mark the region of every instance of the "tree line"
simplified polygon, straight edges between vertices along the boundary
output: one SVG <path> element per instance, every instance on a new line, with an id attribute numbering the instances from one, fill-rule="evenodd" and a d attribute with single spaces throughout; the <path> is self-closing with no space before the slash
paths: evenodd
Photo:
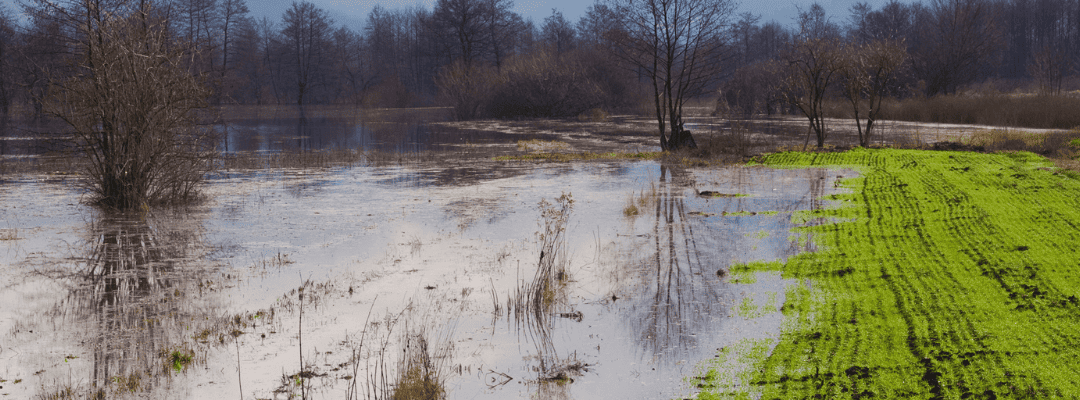
<path id="1" fill-rule="evenodd" d="M 672 0 L 613 0 L 594 3 L 578 21 L 569 21 L 557 10 L 538 24 L 512 11 L 512 0 L 438 0 L 432 9 L 422 7 L 391 9 L 375 6 L 362 27 L 340 26 L 328 13 L 310 2 L 294 2 L 278 20 L 252 17 L 245 0 L 141 0 L 153 7 L 170 36 L 191 44 L 187 68 L 211 87 L 211 104 L 349 104 L 386 107 L 451 104 L 459 118 L 486 116 L 566 116 L 592 108 L 634 107 L 660 94 L 649 87 L 650 61 L 626 37 L 646 26 L 630 9 L 661 9 L 681 2 Z M 864 2 L 850 8 L 848 16 L 828 16 L 817 3 L 800 12 L 796 24 L 762 23 L 759 16 L 748 13 L 733 15 L 730 1 L 714 1 L 720 8 L 707 43 L 718 47 L 709 53 L 711 79 L 699 80 L 701 92 L 713 93 L 724 80 L 728 103 L 752 112 L 790 110 L 799 104 L 764 82 L 780 81 L 768 63 L 790 63 L 797 53 L 806 55 L 808 40 L 837 48 L 849 45 L 880 48 L 884 43 L 904 49 L 902 72 L 891 86 L 905 88 L 907 94 L 947 94 L 988 78 L 1035 80 L 1044 92 L 1060 92 L 1064 78 L 1074 73 L 1080 48 L 1080 0 L 931 0 L 909 3 L 893 0 L 876 9 Z M 19 6 L 28 19 L 20 22 L 12 9 L 0 8 L 0 112 L 22 102 L 38 112 L 50 81 L 70 72 L 73 35 L 69 14 L 88 7 L 109 11 L 118 1 L 84 0 L 65 2 L 27 0 Z"/>
<path id="2" fill-rule="evenodd" d="M 589 63 L 588 71 L 597 77 L 605 75 L 600 69 L 611 68 L 602 59 L 568 55 L 576 51 L 599 46 L 614 20 L 611 9 L 599 4 L 592 7 L 589 14 L 575 25 L 556 10 L 538 26 L 511 10 L 511 0 L 439 0 L 433 9 L 417 8 L 388 9 L 377 5 L 369 14 L 363 27 L 339 26 L 326 11 L 309 2 L 294 2 L 278 20 L 253 17 L 245 0 L 174 0 L 154 2 L 143 0 L 164 23 L 163 27 L 174 39 L 190 44 L 189 71 L 204 78 L 212 91 L 212 104 L 351 104 L 390 107 L 429 105 L 438 101 L 440 75 L 453 68 L 511 70 L 556 57 L 549 64 L 564 64 Z M 71 63 L 73 43 L 80 41 L 73 17 L 89 7 L 112 13 L 124 1 L 84 0 L 63 2 L 28 0 L 20 5 L 27 19 L 21 23 L 14 12 L 0 4 L 0 105 L 6 110 L 18 103 L 30 104 L 37 113 L 50 80 L 71 72 L 65 67 Z M 620 88 L 600 83 L 600 89 L 610 90 L 615 98 Z M 523 61 L 524 55 L 537 56 Z"/>

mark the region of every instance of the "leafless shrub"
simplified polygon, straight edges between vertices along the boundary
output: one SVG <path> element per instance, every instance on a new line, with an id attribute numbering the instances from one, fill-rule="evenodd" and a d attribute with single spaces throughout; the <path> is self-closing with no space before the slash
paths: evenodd
<path id="1" fill-rule="evenodd" d="M 469 120 L 479 117 L 483 111 L 482 107 L 493 91 L 496 80 L 496 73 L 489 67 L 458 61 L 444 69 L 436 78 L 436 83 L 439 93 L 440 102 L 453 108 L 455 117 L 459 120 Z"/>
<path id="2" fill-rule="evenodd" d="M 500 117 L 571 117 L 601 105 L 602 93 L 599 87 L 590 80 L 583 66 L 572 57 L 562 57 L 549 51 L 538 51 L 531 54 L 514 57 L 502 66 L 499 83 L 487 107 L 491 116 Z"/>
<path id="3" fill-rule="evenodd" d="M 184 68 L 185 47 L 173 41 L 164 22 L 153 17 L 149 6 L 144 5 L 126 15 L 87 12 L 86 23 L 77 24 L 84 39 L 77 44 L 78 67 L 72 77 L 54 82 L 44 103 L 46 111 L 67 123 L 75 133 L 77 143 L 90 162 L 86 172 L 94 201 L 100 205 L 120 209 L 132 209 L 149 204 L 190 201 L 196 197 L 195 187 L 210 168 L 216 141 L 212 140 L 212 130 L 197 126 L 193 111 L 205 107 L 209 92 L 198 79 Z"/>

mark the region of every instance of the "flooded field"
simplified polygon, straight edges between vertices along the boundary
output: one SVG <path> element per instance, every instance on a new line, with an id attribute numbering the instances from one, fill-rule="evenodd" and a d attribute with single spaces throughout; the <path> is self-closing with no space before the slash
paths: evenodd
<path id="1" fill-rule="evenodd" d="M 812 241 L 791 235 L 792 212 L 826 207 L 821 198 L 837 191 L 836 180 L 855 175 L 849 171 L 752 167 L 692 169 L 650 161 L 531 164 L 481 162 L 221 173 L 206 183 L 204 205 L 113 216 L 82 205 L 76 181 L 29 174 L 0 183 L 0 347 L 0 393 L 11 398 L 60 398 L 62 394 L 102 392 L 109 398 L 387 398 L 398 393 L 443 393 L 448 398 L 677 398 L 697 391 L 690 381 L 719 350 L 747 339 L 775 338 L 780 332 L 785 288 L 800 283 L 782 280 L 777 273 L 728 273 L 732 263 L 782 259 L 813 248 Z"/>

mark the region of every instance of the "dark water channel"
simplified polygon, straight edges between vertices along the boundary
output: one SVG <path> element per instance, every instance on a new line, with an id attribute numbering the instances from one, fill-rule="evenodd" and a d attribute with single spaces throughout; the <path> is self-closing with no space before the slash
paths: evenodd
<path id="1" fill-rule="evenodd" d="M 691 169 L 652 162 L 613 163 L 412 165 L 311 170 L 282 170 L 214 177 L 206 186 L 207 203 L 189 208 L 110 216 L 82 205 L 75 182 L 27 178 L 0 183 L 0 369 L 0 394 L 22 399 L 70 388 L 76 391 L 102 390 L 110 397 L 191 398 L 362 398 L 393 385 L 401 354 L 413 354 L 442 377 L 447 398 L 675 398 L 695 392 L 684 378 L 699 375 L 718 348 L 749 338 L 777 337 L 785 282 L 776 274 L 760 274 L 749 284 L 716 275 L 736 262 L 783 259 L 811 246 L 790 236 L 792 212 L 829 206 L 820 199 L 834 191 L 835 180 L 852 172 L 820 170 L 776 170 L 758 167 Z M 553 201 L 565 192 L 575 200 L 565 220 L 560 263 L 565 269 L 543 310 L 515 313 L 515 303 L 538 269 L 545 219 L 537 205 L 543 200 Z M 761 315 L 740 315 L 735 309 L 748 297 L 766 306 Z M 745 197 L 701 197 L 695 192 L 703 189 Z M 629 203 L 638 207 L 638 215 L 625 214 Z"/>

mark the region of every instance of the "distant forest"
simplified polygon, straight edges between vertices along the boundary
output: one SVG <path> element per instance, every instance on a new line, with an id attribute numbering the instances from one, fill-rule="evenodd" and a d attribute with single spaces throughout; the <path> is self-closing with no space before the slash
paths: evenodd
<path id="1" fill-rule="evenodd" d="M 557 11 L 536 24 L 511 11 L 512 0 L 438 0 L 433 8 L 388 9 L 376 5 L 363 26 L 339 26 L 325 11 L 308 2 L 293 3 L 278 20 L 251 18 L 245 0 L 165 0 L 154 2 L 154 10 L 178 45 L 188 46 L 186 67 L 210 88 L 212 104 L 351 104 L 375 107 L 456 105 L 460 119 L 482 116 L 566 116 L 597 108 L 612 110 L 638 107 L 649 97 L 640 72 L 617 53 L 627 24 L 618 8 L 626 1 L 596 2 L 578 21 L 570 21 Z M 734 93 L 765 92 L 779 69 L 766 66 L 791 63 L 788 49 L 801 40 L 826 38 L 837 46 L 888 40 L 906 47 L 905 66 L 892 88 L 895 96 L 950 94 L 989 80 L 1014 88 L 1023 84 L 1057 94 L 1080 63 L 1080 0 L 933 0 L 910 3 L 892 1 L 878 8 L 862 3 L 850 9 L 848 15 L 826 15 L 818 4 L 802 10 L 793 25 L 762 21 L 758 15 L 728 11 L 724 33 L 713 39 L 724 43 L 723 57 L 709 61 L 722 64 L 717 80 L 704 93 Z M 0 7 L 0 105 L 5 113 L 17 105 L 38 112 L 51 83 L 77 70 L 72 50 L 79 38 L 78 13 L 92 7 L 97 12 L 108 12 L 114 0 L 55 1 L 27 0 L 22 7 L 29 20 L 20 23 L 13 10 Z M 452 90 L 463 82 L 487 82 L 487 86 L 469 83 L 470 93 Z"/>

